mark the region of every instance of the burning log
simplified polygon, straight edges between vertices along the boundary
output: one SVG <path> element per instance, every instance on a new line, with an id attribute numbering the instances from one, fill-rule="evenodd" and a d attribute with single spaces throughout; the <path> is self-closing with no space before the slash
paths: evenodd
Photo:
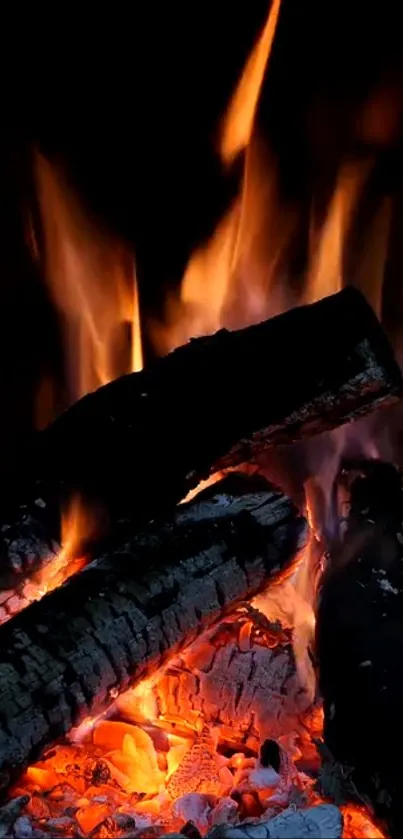
<path id="1" fill-rule="evenodd" d="M 267 821 L 257 820 L 253 823 L 247 822 L 234 825 L 219 825 L 208 834 L 207 839 L 290 839 L 302 839 L 310 837 L 317 839 L 337 839 L 342 836 L 342 828 L 343 824 L 341 812 L 335 806 L 323 804 L 306 810 L 296 811 L 293 807 Z M 169 839 L 169 834 L 161 838 Z"/>
<path id="2" fill-rule="evenodd" d="M 345 793 L 371 802 L 378 817 L 387 821 L 392 836 L 403 836 L 403 806 L 401 792 L 403 781 L 403 717 L 403 501 L 402 477 L 393 465 L 375 462 L 364 465 L 357 464 L 352 473 L 344 473 L 344 498 L 349 493 L 346 529 L 339 548 L 334 552 L 323 582 L 317 625 L 317 647 L 325 716 L 324 739 L 330 754 L 324 769 L 325 790 L 342 798 Z M 343 781 L 335 787 L 333 780 L 337 776 Z"/>
<path id="3" fill-rule="evenodd" d="M 178 502 L 209 473 L 252 460 L 255 453 L 265 447 L 285 443 L 332 428 L 364 414 L 378 406 L 395 400 L 402 390 L 401 375 L 380 325 L 371 309 L 359 293 L 350 288 L 315 304 L 298 308 L 258 325 L 234 332 L 221 331 L 214 335 L 194 340 L 165 357 L 150 369 L 118 379 L 81 400 L 55 422 L 41 437 L 36 474 L 71 480 L 75 488 L 82 483 L 96 495 L 109 498 L 112 484 L 114 493 L 119 491 L 122 463 L 130 470 L 131 491 L 126 485 L 123 492 L 136 501 L 136 515 L 154 516 L 157 511 Z M 293 349 L 299 354 L 297 366 Z"/>
<path id="4" fill-rule="evenodd" d="M 99 498 L 118 519 L 126 512 L 136 524 L 147 522 L 179 501 L 204 478 L 215 472 L 251 460 L 263 449 L 285 443 L 332 428 L 396 400 L 402 389 L 402 378 L 379 322 L 361 294 L 350 288 L 317 303 L 298 308 L 258 325 L 234 332 L 220 331 L 215 335 L 191 341 L 141 373 L 126 375 L 82 399 L 39 436 L 30 452 L 24 451 L 21 466 L 15 470 L 15 502 L 9 500 L 14 477 L 7 481 L 7 499 L 1 500 L 0 588 L 14 590 L 25 574 L 34 572 L 60 539 L 60 503 L 79 490 L 92 500 Z M 24 474 L 26 486 L 21 490 Z"/>
<path id="5" fill-rule="evenodd" d="M 150 697 L 165 725 L 171 725 L 174 732 L 184 721 L 195 727 L 201 719 L 210 726 L 219 726 L 220 741 L 240 750 L 245 743 L 251 749 L 257 749 L 260 740 L 268 737 L 275 738 L 306 730 L 305 715 L 311 707 L 311 697 L 301 684 L 298 677 L 292 642 L 292 632 L 283 630 L 280 624 L 271 623 L 262 613 L 247 604 L 243 604 L 216 627 L 212 628 L 179 655 L 172 658 L 161 676 L 150 688 Z M 117 707 L 123 717 L 135 722 L 143 722 L 141 697 L 130 691 L 117 700 Z"/>
<path id="6" fill-rule="evenodd" d="M 120 692 L 150 674 L 238 603 L 253 596 L 288 569 L 306 541 L 307 525 L 291 501 L 263 480 L 234 475 L 201 494 L 191 503 L 178 508 L 173 518 L 106 553 L 58 589 L 32 605 L 0 628 L 0 783 L 4 788 L 14 772 L 36 757 L 42 748 L 88 717 L 100 714 Z"/>

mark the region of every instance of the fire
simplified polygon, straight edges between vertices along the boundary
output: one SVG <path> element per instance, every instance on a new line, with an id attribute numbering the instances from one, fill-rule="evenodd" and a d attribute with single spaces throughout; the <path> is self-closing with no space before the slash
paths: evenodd
<path id="1" fill-rule="evenodd" d="M 280 13 L 281 0 L 272 1 L 265 26 L 247 61 L 224 121 L 221 142 L 221 156 L 224 162 L 229 163 L 243 150 L 249 145 L 259 96 L 272 47 Z"/>
<path id="2" fill-rule="evenodd" d="M 349 431 L 342 430 L 327 438 L 326 469 L 314 462 L 305 487 L 312 539 L 294 575 L 238 609 L 169 661 L 161 671 L 112 701 L 107 717 L 88 719 L 25 773 L 14 792 L 32 796 L 26 809 L 36 827 L 47 830 L 58 817 L 66 820 L 64 835 L 120 835 L 133 819 L 137 831 L 153 829 L 178 830 L 192 819 L 203 833 L 221 818 L 268 817 L 298 800 L 304 809 L 322 800 L 313 783 L 320 765 L 314 741 L 322 736 L 323 719 L 310 652 L 315 628 L 315 600 L 322 559 L 321 540 L 331 527 L 331 491 Z M 160 350 L 164 352 L 194 336 L 249 324 L 292 306 L 300 298 L 308 303 L 340 289 L 346 280 L 344 268 L 346 246 L 371 169 L 371 160 L 342 162 L 324 218 L 313 218 L 309 254 L 299 291 L 286 289 L 287 251 L 295 231 L 295 212 L 280 201 L 275 157 L 259 137 L 255 125 L 258 102 L 279 19 L 282 0 L 273 0 L 264 28 L 248 60 L 223 123 L 220 152 L 226 166 L 244 151 L 243 173 L 237 197 L 209 241 L 194 252 L 182 278 L 179 299 L 168 300 L 166 321 L 154 336 Z M 132 253 L 112 237 L 96 228 L 58 167 L 37 154 L 35 171 L 44 250 L 30 231 L 36 259 L 42 259 L 49 288 L 65 324 L 71 401 L 129 370 L 140 370 L 143 364 L 138 287 Z M 25 588 L 27 602 L 53 590 L 86 562 L 81 546 L 96 526 L 77 497 L 63 518 L 62 550 Z M 369 263 L 362 259 L 355 277 L 379 313 L 391 207 L 386 201 L 373 219 Z M 349 803 L 344 809 L 344 838 L 383 836 L 367 811 Z M 279 767 L 264 766 L 261 749 L 268 742 L 280 749 Z M 222 476 L 216 473 L 188 495 L 185 501 Z"/>
<path id="3" fill-rule="evenodd" d="M 237 658 L 236 670 L 247 679 L 251 677 L 250 655 L 266 656 L 266 664 L 277 657 L 280 664 L 289 647 L 289 636 L 279 624 L 271 623 L 254 606 L 245 605 L 181 654 L 182 666 L 178 659 L 171 660 L 160 673 L 120 696 L 110 710 L 111 718 L 89 720 L 69 736 L 69 743 L 61 743 L 48 751 L 38 763 L 28 768 L 13 791 L 14 795 L 28 794 L 30 798 L 24 809 L 32 827 L 51 832 L 56 818 L 60 835 L 73 835 L 78 825 L 81 835 L 122 835 L 131 823 L 144 838 L 158 828 L 164 832 L 179 831 L 191 818 L 204 836 L 217 823 L 252 817 L 268 820 L 298 797 L 300 807 L 306 808 L 324 802 L 303 767 L 318 770 L 320 763 L 312 740 L 322 737 L 323 714 L 319 703 L 300 705 L 301 685 L 294 684 L 294 708 L 290 707 L 291 693 L 285 697 L 282 711 L 275 705 L 273 723 L 279 714 L 284 732 L 277 742 L 267 740 L 270 731 L 253 734 L 250 724 L 242 729 L 242 709 L 246 710 L 245 699 L 241 692 L 235 718 L 231 708 L 232 725 L 226 727 L 222 720 L 226 686 L 223 673 L 219 682 L 216 675 L 209 683 L 205 676 L 212 666 L 211 651 L 219 658 L 227 646 Z M 364 809 L 351 804 L 344 807 L 344 839 L 383 836 Z M 251 719 L 257 719 L 261 725 L 276 696 L 276 690 L 269 699 L 264 688 L 259 712 L 258 677 Z M 275 771 L 264 763 L 260 745 L 264 740 L 268 754 L 279 749 L 280 763 Z M 182 703 L 182 718 L 176 718 L 165 711 L 177 702 Z M 197 698 L 189 692 L 192 686 L 201 685 L 202 697 L 196 714 Z M 183 685 L 174 677 L 181 665 L 185 678 Z M 285 710 L 291 715 L 287 731 Z M 193 716 L 196 722 L 187 726 L 185 722 Z M 277 679 L 283 666 L 276 668 Z"/>
<path id="4" fill-rule="evenodd" d="M 65 334 L 70 403 L 130 369 L 137 370 L 142 368 L 141 341 L 138 290 L 133 257 L 127 249 L 111 236 L 99 230 L 86 214 L 78 199 L 59 168 L 38 153 L 35 162 L 36 183 L 44 246 L 43 265 L 44 274 L 56 306 L 61 316 Z M 124 349 L 130 340 L 130 359 Z"/>
<path id="5" fill-rule="evenodd" d="M 344 248 L 346 239 L 358 201 L 368 174 L 369 166 L 366 161 L 362 164 L 348 162 L 342 166 L 338 176 L 333 196 L 328 209 L 324 224 L 318 233 L 314 231 L 312 236 L 311 261 L 306 282 L 304 296 L 306 302 L 313 302 L 338 291 L 343 287 L 343 266 Z"/>
<path id="6" fill-rule="evenodd" d="M 83 568 L 86 563 L 87 559 L 81 552 L 83 542 L 96 533 L 97 525 L 95 513 L 87 508 L 79 496 L 75 496 L 62 514 L 61 531 L 61 542 L 62 546 L 57 556 L 41 568 L 24 586 L 23 597 L 27 603 L 40 599 L 46 594 L 63 584 L 68 578 Z"/>
<path id="7" fill-rule="evenodd" d="M 341 808 L 343 813 L 344 821 L 344 826 L 343 839 L 353 839 L 358 836 L 358 839 L 387 839 L 386 834 L 377 827 L 373 820 L 369 816 L 368 812 L 362 807 L 352 804 L 348 804 Z"/>

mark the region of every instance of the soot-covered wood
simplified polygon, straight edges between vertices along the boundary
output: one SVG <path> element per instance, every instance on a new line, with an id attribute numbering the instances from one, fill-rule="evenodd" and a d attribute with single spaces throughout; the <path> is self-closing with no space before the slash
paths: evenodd
<path id="1" fill-rule="evenodd" d="M 257 749 L 260 741 L 306 730 L 304 726 L 306 714 L 312 707 L 312 698 L 301 687 L 292 646 L 292 633 L 277 623 L 272 623 L 260 612 L 247 604 L 243 604 L 217 625 L 205 633 L 184 651 L 171 659 L 164 672 L 150 688 L 155 704 L 164 720 L 174 720 L 174 731 L 182 724 L 195 724 L 200 718 L 209 725 L 219 725 L 220 739 L 240 751 L 245 744 L 252 749 Z M 120 715 L 135 722 L 141 719 L 141 706 L 130 691 L 116 702 Z"/>
<path id="2" fill-rule="evenodd" d="M 353 769 L 352 780 L 360 794 L 369 797 L 379 817 L 385 818 L 392 837 L 403 836 L 403 600 L 403 495 L 401 474 L 390 464 L 374 463 L 354 466 L 355 479 L 347 489 L 350 495 L 347 527 L 339 547 L 334 553 L 323 582 L 317 622 L 317 647 L 321 689 L 324 700 L 325 720 L 324 735 L 326 744 L 335 760 Z"/>
<path id="3" fill-rule="evenodd" d="M 177 502 L 204 477 L 223 466 L 234 466 L 250 459 L 256 450 L 324 431 L 363 414 L 401 392 L 401 375 L 379 323 L 362 295 L 350 288 L 310 306 L 300 307 L 256 326 L 233 332 L 222 331 L 212 336 L 194 340 L 160 360 L 150 369 L 118 379 L 81 400 L 60 418 L 42 435 L 37 467 L 41 476 L 70 479 L 74 485 L 88 482 L 106 498 L 125 484 L 123 492 L 135 502 L 139 513 L 154 515 L 158 509 Z"/>
<path id="4" fill-rule="evenodd" d="M 12 772 L 37 756 L 42 748 L 88 716 L 96 714 L 110 704 L 114 695 L 152 672 L 240 601 L 253 596 L 289 566 L 306 540 L 307 524 L 290 500 L 263 480 L 232 476 L 190 504 L 179 507 L 172 519 L 125 544 L 117 546 L 51 594 L 29 607 L 0 629 L 0 783 L 6 785 Z"/>
<path id="5" fill-rule="evenodd" d="M 350 288 L 315 304 L 298 308 L 258 325 L 232 333 L 225 331 L 190 342 L 156 363 L 151 369 L 119 379 L 82 399 L 39 436 L 29 450 L 24 451 L 0 499 L 0 588 L 16 588 L 21 577 L 37 569 L 59 538 L 60 504 L 79 489 L 94 503 L 94 498 L 100 499 L 114 518 L 129 514 L 133 523 L 143 523 L 172 507 L 204 478 L 214 471 L 249 461 L 264 449 L 322 432 L 394 401 L 401 392 L 401 376 L 383 332 L 373 312 L 358 292 Z"/>

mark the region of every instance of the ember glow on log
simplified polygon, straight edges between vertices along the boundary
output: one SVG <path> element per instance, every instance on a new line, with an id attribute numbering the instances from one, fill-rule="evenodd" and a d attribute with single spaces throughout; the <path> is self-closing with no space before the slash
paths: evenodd
<path id="1" fill-rule="evenodd" d="M 393 508 L 368 487 L 340 479 L 339 462 L 355 431 L 341 426 L 400 400 L 402 376 L 378 319 L 391 207 L 384 201 L 372 222 L 371 242 L 357 269 L 355 288 L 345 288 L 345 251 L 373 166 L 372 156 L 340 161 L 326 209 L 312 207 L 306 265 L 299 283 L 291 283 L 286 254 L 295 233 L 295 213 L 281 202 L 275 156 L 266 148 L 257 123 L 259 100 L 282 12 L 281 0 L 273 0 L 263 29 L 249 57 L 221 128 L 220 155 L 225 168 L 239 159 L 244 168 L 237 196 L 210 239 L 190 256 L 178 295 L 168 295 L 164 319 L 153 323 L 151 339 L 162 358 L 143 370 L 139 293 L 133 252 L 91 221 L 58 162 L 35 155 L 38 237 L 31 246 L 63 323 L 70 408 L 39 433 L 31 450 L 24 453 L 18 491 L 0 513 L 0 788 L 8 799 L 0 811 L 0 835 L 19 839 L 183 836 L 189 839 L 280 839 L 287 836 L 333 839 L 385 838 L 382 820 L 401 836 L 400 755 L 387 766 L 383 734 L 374 733 L 379 708 L 394 721 L 389 736 L 400 742 L 401 689 L 394 661 L 370 634 L 381 618 L 385 650 L 396 644 L 401 662 L 400 617 L 402 492 L 395 467 L 370 463 L 375 476 L 385 470 L 392 484 Z M 270 450 L 314 437 L 313 452 L 330 444 L 331 454 L 303 481 L 304 501 L 300 506 L 264 476 L 260 458 Z M 365 433 L 366 454 L 378 455 L 374 441 Z M 361 711 L 363 688 L 368 688 L 370 713 Z M 373 131 L 367 112 L 362 121 L 365 131 Z M 382 674 L 374 687 L 372 676 L 375 665 Z M 318 588 L 321 593 L 318 628 L 316 622 Z M 341 497 L 349 508 L 345 517 L 340 506 Z M 324 705 L 318 689 L 318 661 Z M 356 604 L 365 604 L 357 620 Z"/>

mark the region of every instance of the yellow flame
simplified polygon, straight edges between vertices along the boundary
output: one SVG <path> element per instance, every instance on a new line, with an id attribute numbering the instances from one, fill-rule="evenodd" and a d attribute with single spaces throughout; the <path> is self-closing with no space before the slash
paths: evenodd
<path id="1" fill-rule="evenodd" d="M 275 35 L 280 10 L 281 0 L 272 1 L 265 26 L 248 59 L 226 115 L 223 126 L 220 149 L 222 158 L 225 163 L 230 163 L 249 143 L 252 132 L 256 110 L 265 72 L 270 55 Z"/>

